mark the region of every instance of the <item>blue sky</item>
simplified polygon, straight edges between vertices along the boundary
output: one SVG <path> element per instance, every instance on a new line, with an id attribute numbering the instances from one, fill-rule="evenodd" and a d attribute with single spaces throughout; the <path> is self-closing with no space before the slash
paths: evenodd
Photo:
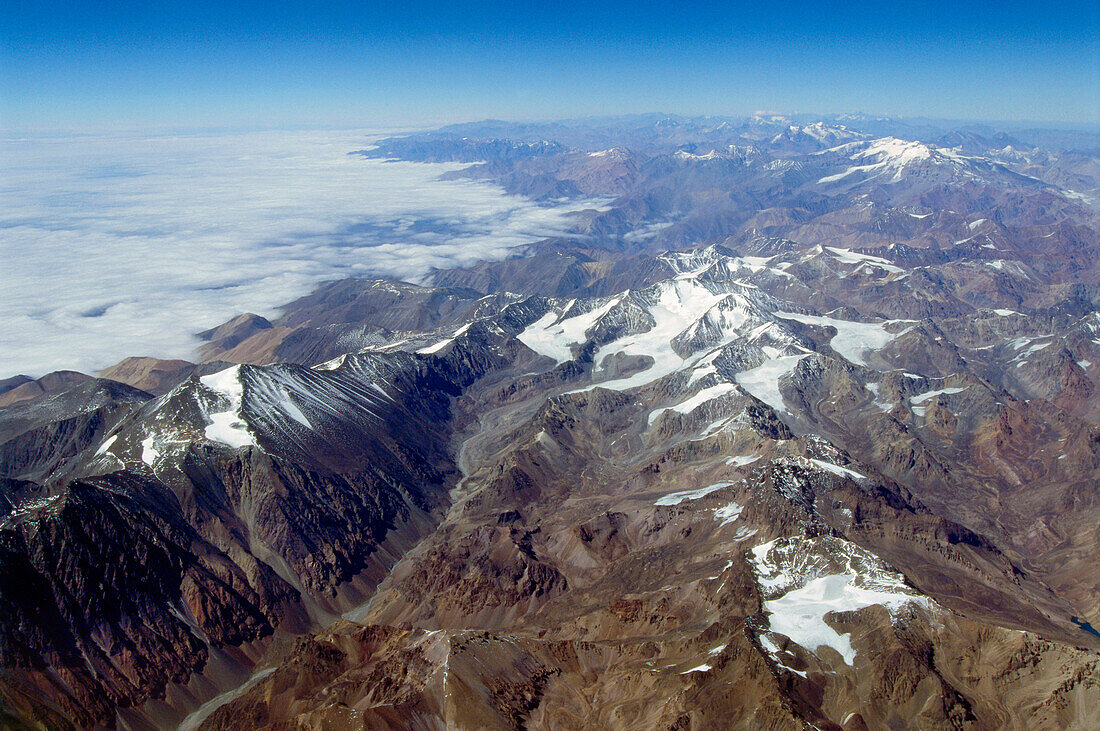
<path id="1" fill-rule="evenodd" d="M 0 122 L 9 127 L 51 129 L 176 126 L 321 124 L 404 125 L 486 118 L 543 118 L 646 111 L 739 114 L 755 111 L 851 111 L 964 119 L 1041 120 L 1082 123 L 1100 122 L 1100 2 L 940 2 L 866 3 L 778 2 L 704 3 L 606 2 L 317 2 L 56 2 L 7 0 L 0 11 Z"/>

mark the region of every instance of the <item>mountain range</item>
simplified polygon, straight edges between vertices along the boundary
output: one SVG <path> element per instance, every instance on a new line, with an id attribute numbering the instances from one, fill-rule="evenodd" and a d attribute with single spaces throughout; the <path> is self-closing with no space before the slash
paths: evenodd
<path id="1" fill-rule="evenodd" d="M 436 272 L 416 283 L 358 277 L 327 283 L 268 318 L 248 312 L 204 333 L 193 362 L 133 356 L 92 376 L 70 371 L 0 381 L 0 719 L 11 728 L 820 728 L 1094 728 L 1100 721 L 1100 245 L 1100 134 L 1059 130 L 1005 129 L 859 116 L 698 118 L 640 116 L 534 124 L 490 121 L 395 137 L 349 155 L 469 165 L 449 176 L 488 181 L 538 202 L 578 201 L 569 234 L 528 245 L 511 258 Z"/>

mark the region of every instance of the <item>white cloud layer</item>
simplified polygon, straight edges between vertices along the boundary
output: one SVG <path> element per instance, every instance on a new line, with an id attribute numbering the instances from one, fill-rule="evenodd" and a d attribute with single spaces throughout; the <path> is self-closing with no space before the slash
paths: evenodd
<path id="1" fill-rule="evenodd" d="M 0 145 L 0 375 L 37 374 L 64 368 L 93 372 L 131 354 L 189 358 L 196 344 L 193 334 L 245 311 L 274 315 L 278 306 L 312 290 L 319 282 L 349 276 L 384 275 L 416 281 L 431 269 L 505 257 L 512 248 L 565 230 L 569 207 L 541 207 L 482 182 L 437 180 L 442 173 L 462 166 L 383 162 L 346 154 L 367 144 L 368 133 L 308 131 L 188 136 L 123 137 L 5 140 Z"/>

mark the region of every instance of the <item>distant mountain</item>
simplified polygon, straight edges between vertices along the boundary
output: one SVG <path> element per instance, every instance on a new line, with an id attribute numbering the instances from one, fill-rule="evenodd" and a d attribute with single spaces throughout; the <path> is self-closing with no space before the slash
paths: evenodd
<path id="1" fill-rule="evenodd" d="M 998 131 L 983 135 L 966 128 L 948 129 L 893 125 L 894 136 L 880 136 L 881 122 L 852 119 L 795 123 L 787 117 L 756 117 L 746 120 L 709 118 L 631 117 L 586 125 L 582 122 L 517 126 L 514 138 L 481 138 L 478 132 L 506 134 L 508 124 L 472 125 L 387 140 L 362 154 L 424 161 L 457 160 L 475 163 L 452 175 L 492 180 L 510 192 L 541 200 L 604 197 L 614 200 L 607 211 L 582 217 L 577 230 L 607 248 L 633 249 L 641 242 L 647 251 L 681 247 L 756 230 L 805 241 L 815 236 L 847 245 L 905 244 L 926 246 L 936 218 L 907 231 L 883 230 L 879 221 L 868 221 L 862 211 L 869 201 L 905 212 L 951 212 L 967 215 L 996 210 L 996 220 L 1015 226 L 1041 225 L 1063 220 L 1093 221 L 1100 182 L 1095 154 L 1016 150 L 1016 139 Z"/>

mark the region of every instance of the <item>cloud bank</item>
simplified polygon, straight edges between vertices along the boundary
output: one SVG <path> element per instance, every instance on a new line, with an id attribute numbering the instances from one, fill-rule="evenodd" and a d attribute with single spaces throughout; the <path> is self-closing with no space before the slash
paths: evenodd
<path id="1" fill-rule="evenodd" d="M 564 231 L 576 206 L 541 207 L 480 181 L 438 181 L 440 174 L 461 167 L 369 160 L 346 153 L 366 145 L 367 133 L 308 131 L 188 136 L 43 138 L 0 141 L 0 378 L 20 372 L 35 375 L 62 368 L 93 371 L 133 354 L 188 358 L 196 344 L 193 334 L 245 311 L 274 315 L 277 306 L 312 290 L 321 281 L 352 276 L 381 275 L 416 281 L 435 268 L 503 258 L 517 246 Z"/>

